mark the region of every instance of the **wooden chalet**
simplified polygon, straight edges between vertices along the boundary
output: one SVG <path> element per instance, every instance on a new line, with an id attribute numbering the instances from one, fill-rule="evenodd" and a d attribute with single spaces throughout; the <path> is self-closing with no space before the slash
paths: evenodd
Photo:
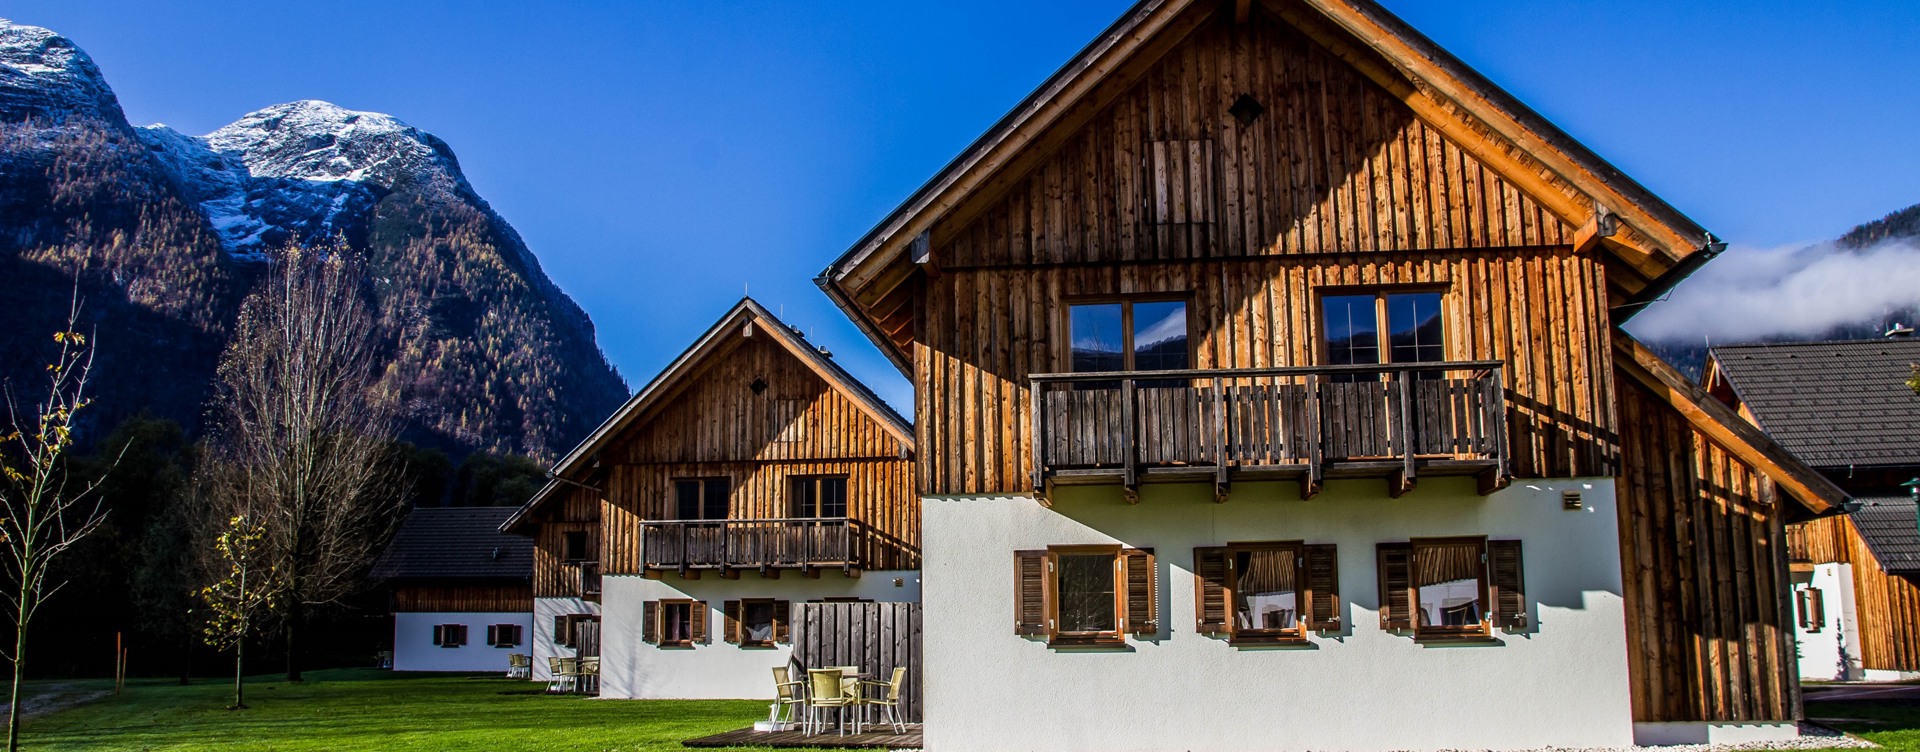
<path id="1" fill-rule="evenodd" d="M 1618 326 L 1724 248 L 1719 240 L 1371 0 L 1142 0 L 823 272 L 817 283 L 912 381 L 924 535 L 944 586 L 925 593 L 929 748 L 1147 749 L 1259 743 L 1278 749 L 1581 746 L 1794 733 L 1799 704 L 1783 526 L 1837 509 L 1847 495 L 1635 342 Z M 1286 695 L 1285 733 L 1206 685 L 1259 685 L 1278 674 L 1315 692 Z M 1334 699 L 1359 695 L 1425 709 L 1417 721 L 1385 724 Z M 1193 687 L 1174 695 L 1097 690 L 1128 684 Z M 1407 652 L 1448 635 L 1473 647 Z"/>
<path id="2" fill-rule="evenodd" d="M 570 617 L 598 622 L 603 696 L 755 697 L 765 693 L 772 655 L 690 658 L 695 646 L 754 643 L 783 650 L 790 602 L 828 599 L 917 600 L 919 556 L 917 498 L 913 492 L 913 431 L 904 418 L 832 360 L 831 356 L 751 299 L 744 299 L 552 469 L 552 482 L 502 527 L 536 539 L 535 596 L 553 599 L 551 633 L 564 642 Z M 654 660 L 662 648 L 683 648 L 670 665 Z M 889 576 L 862 583 L 863 574 L 878 571 Z"/>
<path id="3" fill-rule="evenodd" d="M 532 595 L 529 579 L 532 569 L 533 547 L 527 539 L 502 533 L 498 528 L 515 509 L 486 507 L 413 508 L 373 567 L 369 576 L 387 591 L 394 622 L 392 664 L 395 670 L 507 672 L 509 654 L 529 653 Z"/>
<path id="4" fill-rule="evenodd" d="M 1712 347 L 1703 378 L 1709 392 L 1856 498 L 1851 514 L 1827 516 L 1788 527 L 1786 540 L 1795 586 L 1794 610 L 1802 676 L 1809 679 L 1898 680 L 1920 678 L 1920 557 L 1920 524 L 1916 524 L 1913 480 L 1920 475 L 1920 398 L 1907 383 L 1920 359 L 1920 339 L 1891 339 L 1764 344 Z"/>

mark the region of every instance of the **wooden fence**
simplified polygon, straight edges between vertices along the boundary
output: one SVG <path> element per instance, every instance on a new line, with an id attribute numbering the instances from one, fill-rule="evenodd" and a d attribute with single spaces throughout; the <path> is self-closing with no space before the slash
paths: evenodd
<path id="1" fill-rule="evenodd" d="M 919 722 L 923 717 L 923 653 L 922 606 L 918 603 L 866 603 L 795 603 L 792 618 L 792 656 L 799 672 L 812 668 L 849 665 L 857 666 L 873 680 L 884 681 L 890 679 L 896 666 L 907 668 L 906 681 L 901 700 L 901 714 L 908 722 Z"/>

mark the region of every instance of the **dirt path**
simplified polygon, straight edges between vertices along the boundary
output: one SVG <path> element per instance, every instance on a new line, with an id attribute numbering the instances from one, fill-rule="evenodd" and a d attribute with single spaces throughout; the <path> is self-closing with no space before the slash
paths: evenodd
<path id="1" fill-rule="evenodd" d="M 70 684 L 53 684 L 36 687 L 28 693 L 23 703 L 22 714 L 24 719 L 31 719 L 98 700 L 111 693 L 105 689 L 88 689 Z M 10 711 L 10 703 L 0 703 L 0 719 Z"/>

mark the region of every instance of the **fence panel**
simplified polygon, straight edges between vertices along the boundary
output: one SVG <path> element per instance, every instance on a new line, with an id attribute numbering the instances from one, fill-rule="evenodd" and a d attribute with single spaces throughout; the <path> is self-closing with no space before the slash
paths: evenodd
<path id="1" fill-rule="evenodd" d="M 919 722 L 923 719 L 922 626 L 922 605 L 917 603 L 795 603 L 792 618 L 792 655 L 799 677 L 808 669 L 836 666 L 857 666 L 873 681 L 888 681 L 897 666 L 907 669 L 901 700 L 901 714 L 908 722 Z"/>

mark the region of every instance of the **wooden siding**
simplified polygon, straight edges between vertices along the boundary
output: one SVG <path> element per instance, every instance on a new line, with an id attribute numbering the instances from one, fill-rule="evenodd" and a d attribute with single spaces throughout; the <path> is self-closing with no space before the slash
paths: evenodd
<path id="1" fill-rule="evenodd" d="M 1477 251 L 1313 255 L 1300 257 L 1199 261 L 1171 264 L 946 271 L 927 283 L 924 323 L 916 350 L 916 406 L 921 488 L 927 494 L 1018 493 L 1030 490 L 1032 452 L 1024 428 L 1031 425 L 1028 374 L 1068 371 L 1065 328 L 1068 302 L 1077 297 L 1142 293 L 1186 295 L 1196 368 L 1309 366 L 1320 364 L 1318 297 L 1322 291 L 1352 286 L 1413 285 L 1443 287 L 1448 359 L 1505 361 L 1511 468 L 1517 477 L 1614 476 L 1617 456 L 1603 268 L 1591 255 L 1558 246 Z"/>
<path id="2" fill-rule="evenodd" d="M 604 561 L 609 574 L 639 573 L 641 521 L 672 519 L 673 479 L 688 477 L 729 477 L 733 483 L 729 501 L 729 519 L 764 519 L 790 517 L 791 478 L 821 475 L 847 476 L 847 517 L 863 522 L 871 529 L 862 558 L 875 569 L 914 569 L 919 567 L 919 503 L 913 489 L 912 461 L 895 458 L 823 461 L 760 462 L 756 461 L 622 465 L 614 467 L 603 526 Z"/>
<path id="3" fill-rule="evenodd" d="M 1717 721 L 1782 721 L 1797 718 L 1800 710 L 1781 504 L 1790 502 L 1774 492 L 1771 483 L 1692 426 L 1679 412 L 1624 374 L 1617 378 L 1624 472 L 1618 486 L 1624 593 L 1635 721 L 1652 722 Z"/>
<path id="4" fill-rule="evenodd" d="M 1886 572 L 1847 516 L 1832 516 L 1790 526 L 1788 540 L 1803 540 L 1804 551 L 1795 551 L 1795 560 L 1816 564 L 1843 563 L 1851 565 L 1855 599 L 1855 615 L 1861 642 L 1859 649 L 1863 668 L 1879 670 L 1920 671 L 1920 587 L 1911 578 Z M 1838 608 L 1840 601 L 1833 599 L 1829 608 Z"/>
<path id="5" fill-rule="evenodd" d="M 513 583 L 484 583 L 451 585 L 437 584 L 402 584 L 393 588 L 391 596 L 391 610 L 397 612 L 532 612 L 533 598 L 531 590 L 525 582 Z"/>
<path id="6" fill-rule="evenodd" d="M 533 581 L 533 597 L 580 597 L 577 567 L 563 563 L 565 535 L 570 532 L 583 532 L 587 534 L 588 556 L 597 559 L 601 544 L 600 526 L 602 501 L 596 492 L 569 485 L 558 492 L 564 497 L 545 507 L 535 538 Z"/>
<path id="7" fill-rule="evenodd" d="M 882 603 L 798 603 L 793 606 L 792 634 L 793 638 L 792 662 L 800 669 L 795 675 L 805 678 L 807 669 L 857 665 L 870 681 L 890 681 L 895 668 L 908 669 L 898 709 L 903 720 L 916 723 L 924 719 L 923 610 L 920 603 L 886 602 Z"/>
<path id="8" fill-rule="evenodd" d="M 1261 12 L 1248 22 L 1236 25 L 1221 18 L 1203 24 L 1072 133 L 1043 135 L 1038 142 L 1059 145 L 1006 187 L 976 193 L 933 229 L 934 257 L 943 266 L 1093 264 L 1280 254 L 1538 246 L 1571 243 L 1573 230 L 1413 113 L 1405 104 L 1307 36 Z M 1265 112 L 1244 125 L 1228 111 L 1243 93 L 1260 103 Z"/>

